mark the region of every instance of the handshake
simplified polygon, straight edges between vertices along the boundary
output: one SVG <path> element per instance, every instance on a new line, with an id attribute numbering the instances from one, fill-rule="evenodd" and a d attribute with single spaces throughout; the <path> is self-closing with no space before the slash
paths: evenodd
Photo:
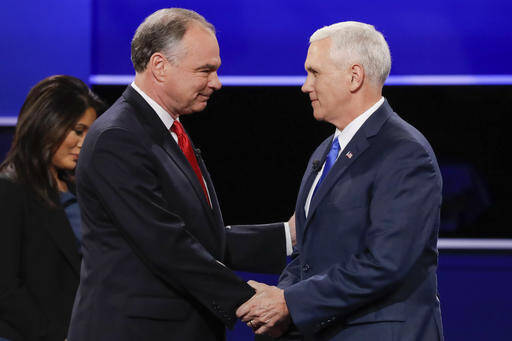
<path id="1" fill-rule="evenodd" d="M 291 323 L 291 319 L 284 296 L 284 290 L 278 288 L 274 286 L 269 286 L 265 284 L 250 280 L 248 284 L 256 290 L 255 295 L 237 309 L 236 314 L 242 321 L 247 323 L 248 326 L 252 328 L 255 334 L 264 334 L 273 337 L 279 337 L 287 331 Z"/>

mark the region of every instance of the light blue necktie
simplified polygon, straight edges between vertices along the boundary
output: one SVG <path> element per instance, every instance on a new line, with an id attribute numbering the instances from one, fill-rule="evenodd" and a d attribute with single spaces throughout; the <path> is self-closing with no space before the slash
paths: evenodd
<path id="1" fill-rule="evenodd" d="M 330 151 L 329 152 L 326 159 L 324 168 L 320 178 L 314 190 L 312 198 L 314 196 L 320 185 L 324 179 L 327 175 L 327 174 L 334 164 L 338 156 L 340 149 L 338 138 L 337 137 L 333 139 L 333 140 Z"/>

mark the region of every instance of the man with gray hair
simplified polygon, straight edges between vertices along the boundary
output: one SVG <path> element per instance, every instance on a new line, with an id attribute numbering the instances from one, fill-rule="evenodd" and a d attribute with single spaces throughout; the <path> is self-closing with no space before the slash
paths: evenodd
<path id="1" fill-rule="evenodd" d="M 443 340 L 440 304 L 437 293 L 437 243 L 440 214 L 442 180 L 436 158 L 431 147 L 423 135 L 397 115 L 382 96 L 383 85 L 390 71 L 391 61 L 389 49 L 384 37 L 373 26 L 357 22 L 343 22 L 320 29 L 312 35 L 305 65 L 308 76 L 301 90 L 309 95 L 315 119 L 332 123 L 336 129 L 315 151 L 310 159 L 299 190 L 295 214 L 298 241 L 291 260 L 280 277 L 278 288 L 250 281 L 257 294 L 237 310 L 237 315 L 259 334 L 268 334 L 275 337 L 287 332 L 289 337 L 307 340 L 423 340 Z"/>
<path id="2" fill-rule="evenodd" d="M 285 266 L 285 239 L 291 245 L 291 236 L 282 223 L 256 226 L 236 226 L 225 228 L 213 184 L 203 161 L 180 122 L 180 116 L 204 110 L 210 95 L 222 86 L 216 73 L 221 63 L 214 27 L 198 14 L 185 9 L 171 8 L 158 11 L 149 16 L 137 29 L 132 42 L 132 60 L 136 73 L 135 79 L 113 106 L 93 124 L 83 145 L 77 169 L 77 191 L 82 214 L 83 244 L 83 259 L 80 284 L 74 306 L 69 334 L 69 341 L 188 340 L 224 340 L 225 326 L 232 327 L 236 320 L 235 309 L 254 294 L 254 290 L 228 268 L 259 272 L 280 272 Z"/>

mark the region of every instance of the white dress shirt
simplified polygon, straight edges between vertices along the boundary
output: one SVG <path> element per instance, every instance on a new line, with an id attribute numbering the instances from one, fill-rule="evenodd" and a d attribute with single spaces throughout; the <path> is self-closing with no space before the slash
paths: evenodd
<path id="1" fill-rule="evenodd" d="M 156 113 L 163 123 L 168 131 L 169 131 L 174 122 L 174 120 L 170 114 L 155 101 L 141 90 L 133 81 L 130 86 L 141 95 L 144 99 Z M 285 229 L 285 234 L 287 255 L 291 255 L 293 250 L 290 231 L 288 223 L 284 223 Z M 203 179 L 210 201 L 211 203 L 211 199 L 207 184 L 203 176 Z M 178 139 L 176 134 L 174 132 L 170 132 L 176 143 L 178 143 Z"/>
<path id="2" fill-rule="evenodd" d="M 381 106 L 384 101 L 382 96 L 379 101 L 378 101 L 367 110 L 357 117 L 352 121 L 341 131 L 338 129 L 336 129 L 333 140 L 337 138 L 340 146 L 340 150 L 338 153 L 338 159 L 340 155 L 356 133 L 368 118 Z M 325 161 L 321 169 L 318 173 L 310 189 L 304 208 L 306 217 L 308 216 L 309 210 L 310 205 L 314 190 L 323 172 L 325 165 Z"/>

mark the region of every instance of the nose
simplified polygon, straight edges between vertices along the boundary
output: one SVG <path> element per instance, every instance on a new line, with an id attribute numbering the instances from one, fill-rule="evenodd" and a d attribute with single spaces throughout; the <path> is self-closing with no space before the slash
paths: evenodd
<path id="1" fill-rule="evenodd" d="M 301 88 L 301 91 L 305 93 L 313 92 L 312 91 L 312 81 L 310 76 L 308 75 L 304 83 Z"/>
<path id="2" fill-rule="evenodd" d="M 85 131 L 82 135 L 81 137 L 80 135 L 77 145 L 77 147 L 81 149 L 83 144 L 84 139 L 85 139 L 86 134 Z"/>
<path id="3" fill-rule="evenodd" d="M 216 91 L 217 90 L 219 90 L 222 86 L 222 85 L 219 79 L 218 75 L 216 71 L 215 71 L 210 74 L 209 85 L 209 87 Z"/>

